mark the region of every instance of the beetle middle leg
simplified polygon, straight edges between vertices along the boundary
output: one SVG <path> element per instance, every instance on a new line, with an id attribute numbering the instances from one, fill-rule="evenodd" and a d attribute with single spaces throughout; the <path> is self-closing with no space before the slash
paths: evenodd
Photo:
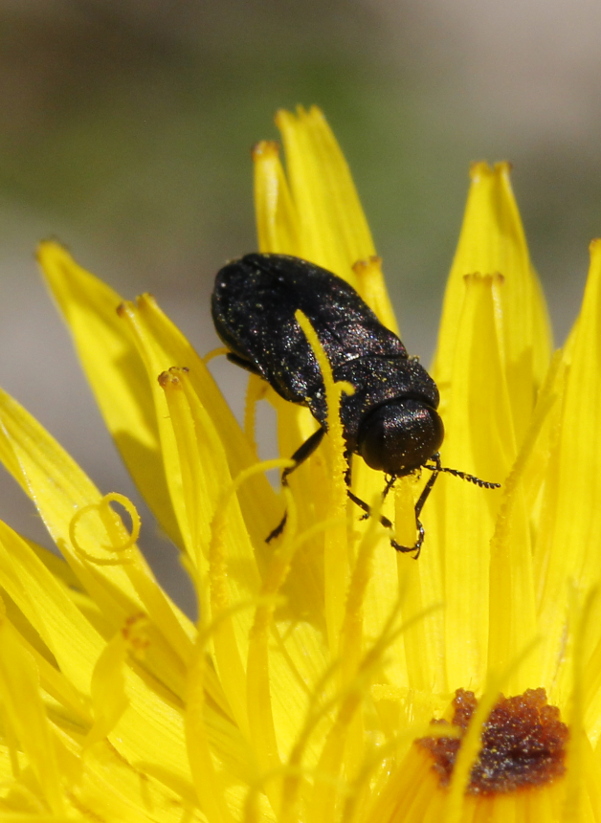
<path id="1" fill-rule="evenodd" d="M 325 429 L 320 427 L 302 443 L 300 447 L 295 451 L 291 457 L 293 465 L 286 468 L 282 471 L 281 478 L 281 482 L 282 486 L 288 486 L 288 476 L 300 466 L 318 447 L 325 433 Z M 279 524 L 272 531 L 266 539 L 267 544 L 282 533 L 285 526 L 287 518 L 287 512 L 285 512 L 283 517 Z"/>

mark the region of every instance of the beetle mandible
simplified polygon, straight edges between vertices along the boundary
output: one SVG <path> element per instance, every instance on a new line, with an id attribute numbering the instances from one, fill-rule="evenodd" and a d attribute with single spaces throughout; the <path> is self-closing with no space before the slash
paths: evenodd
<path id="1" fill-rule="evenodd" d="M 329 360 L 335 381 L 349 381 L 355 393 L 342 396 L 340 410 L 348 464 L 346 476 L 348 496 L 369 515 L 370 507 L 350 490 L 350 455 L 359 454 L 370 467 L 388 474 L 386 494 L 396 479 L 427 467 L 432 473 L 414 506 L 418 538 L 413 546 L 403 546 L 391 539 L 393 548 L 419 556 L 425 534 L 419 515 L 439 473 L 447 472 L 489 489 L 499 486 L 460 471 L 441 466 L 439 451 L 445 433 L 438 411 L 439 393 L 435 383 L 417 359 L 409 357 L 401 340 L 384 326 L 351 286 L 337 275 L 301 258 L 281 254 L 251 253 L 224 266 L 217 274 L 212 299 L 212 314 L 216 331 L 229 350 L 228 359 L 265 379 L 282 398 L 308 407 L 320 426 L 291 457 L 295 464 L 282 472 L 282 483 L 317 448 L 327 428 L 327 409 L 324 384 L 319 366 L 294 313 L 300 309 L 311 322 Z M 268 541 L 281 533 L 286 517 L 267 537 Z M 391 529 L 389 518 L 381 517 L 382 524 Z"/>

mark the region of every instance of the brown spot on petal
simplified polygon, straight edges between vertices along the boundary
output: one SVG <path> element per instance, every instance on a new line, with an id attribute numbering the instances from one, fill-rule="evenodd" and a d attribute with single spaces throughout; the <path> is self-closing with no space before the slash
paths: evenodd
<path id="1" fill-rule="evenodd" d="M 561 721 L 558 707 L 548 705 L 545 689 L 529 689 L 521 695 L 509 698 L 500 697 L 482 728 L 482 747 L 477 761 L 472 768 L 468 792 L 474 794 L 487 794 L 504 793 L 547 784 L 565 773 L 566 746 L 569 735 L 568 727 Z M 458 689 L 453 702 L 454 710 L 452 725 L 459 730 L 459 737 L 427 737 L 416 740 L 417 744 L 431 753 L 442 786 L 449 784 L 458 750 L 471 718 L 478 704 L 473 692 Z M 432 724 L 440 727 L 450 725 L 446 720 L 433 720 Z"/>

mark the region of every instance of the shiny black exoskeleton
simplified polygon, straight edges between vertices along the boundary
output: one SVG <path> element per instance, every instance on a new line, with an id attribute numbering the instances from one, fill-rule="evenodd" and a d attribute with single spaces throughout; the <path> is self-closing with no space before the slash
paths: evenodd
<path id="1" fill-rule="evenodd" d="M 282 480 L 315 450 L 327 427 L 327 411 L 323 381 L 317 360 L 294 315 L 300 309 L 310 321 L 326 353 L 336 381 L 348 381 L 354 388 L 354 394 L 342 396 L 340 411 L 348 458 L 352 453 L 360 454 L 368 465 L 391 476 L 387 491 L 396 477 L 410 474 L 424 466 L 433 471 L 415 507 L 419 539 L 409 548 L 391 541 L 396 550 L 419 552 L 425 534 L 418 517 L 439 471 L 448 471 L 484 486 L 494 486 L 460 472 L 441 468 L 438 452 L 445 432 L 436 409 L 440 400 L 436 384 L 416 359 L 410 358 L 400 339 L 385 327 L 349 284 L 332 273 L 305 260 L 287 255 L 252 253 L 230 263 L 217 272 L 211 310 L 217 333 L 230 350 L 229 359 L 266 380 L 285 400 L 307 406 L 321 426 L 293 455 L 294 466 L 283 473 Z M 349 496 L 369 514 L 369 507 L 349 490 Z M 268 539 L 282 531 L 283 521 Z M 381 520 L 388 528 L 392 525 L 385 517 Z"/>

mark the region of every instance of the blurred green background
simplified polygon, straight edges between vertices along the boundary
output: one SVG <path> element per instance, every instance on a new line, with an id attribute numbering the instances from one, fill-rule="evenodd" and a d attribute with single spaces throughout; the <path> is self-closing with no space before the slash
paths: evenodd
<path id="1" fill-rule="evenodd" d="M 38 240 L 52 234 L 68 245 L 78 260 L 126 296 L 149 290 L 203 353 L 216 345 L 207 307 L 213 274 L 225 260 L 255 248 L 249 147 L 260 138 L 277 138 L 272 116 L 277 108 L 316 103 L 323 108 L 349 160 L 387 273 L 407 347 L 427 362 L 433 350 L 443 288 L 460 225 L 470 161 L 508 159 L 514 163 L 514 183 L 534 259 L 550 301 L 557 342 L 561 342 L 578 309 L 587 266 L 587 242 L 601 233 L 601 155 L 599 148 L 601 101 L 601 5 L 595 0 L 507 0 L 504 4 L 465 0 L 305 0 L 208 0 L 64 0 L 0 0 L 0 202 L 1 220 L 0 383 L 30 409 L 75 456 L 103 490 L 133 494 L 79 372 L 67 336 L 38 277 L 32 254 Z M 40 522 L 13 482 L 4 474 L 0 479 L 0 515 L 31 537 L 47 543 Z M 143 543 L 152 548 L 158 566 L 173 569 L 173 554 L 146 517 Z M 218 376 L 234 398 L 245 380 L 227 363 Z M 168 584 L 186 604 L 188 596 L 181 576 Z"/>

